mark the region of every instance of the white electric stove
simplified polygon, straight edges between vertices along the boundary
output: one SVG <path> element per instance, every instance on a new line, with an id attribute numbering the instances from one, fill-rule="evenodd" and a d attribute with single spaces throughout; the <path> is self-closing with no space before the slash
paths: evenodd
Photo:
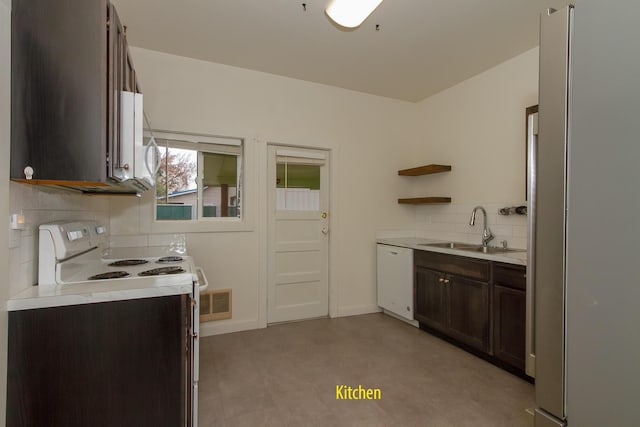
<path id="1" fill-rule="evenodd" d="M 79 304 L 183 294 L 191 294 L 193 311 L 191 327 L 192 343 L 192 379 L 191 406 L 192 426 L 197 427 L 199 363 L 199 293 L 208 284 L 201 269 L 195 266 L 192 259 L 183 248 L 177 250 L 169 248 L 126 248 L 108 249 L 109 234 L 107 227 L 94 221 L 60 221 L 39 226 L 39 263 L 37 297 L 32 291 L 17 297 L 8 306 L 10 310 L 51 306 Z"/>
<path id="2" fill-rule="evenodd" d="M 192 258 L 186 255 L 185 250 L 179 251 L 161 248 L 134 248 L 108 249 L 108 232 L 106 227 L 93 221 L 62 221 L 40 225 L 39 242 L 39 294 L 44 295 L 52 293 L 61 285 L 79 284 L 83 282 L 123 280 L 130 281 L 146 278 L 145 283 L 154 283 L 158 286 L 168 286 L 196 282 L 202 287 L 206 286 L 206 280 L 201 269 L 194 266 Z"/>

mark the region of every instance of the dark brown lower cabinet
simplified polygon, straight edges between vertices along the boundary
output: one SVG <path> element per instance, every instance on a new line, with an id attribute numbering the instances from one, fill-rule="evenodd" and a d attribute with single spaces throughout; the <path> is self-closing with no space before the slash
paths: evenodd
<path id="1" fill-rule="evenodd" d="M 28 426 L 161 426 L 172 427 L 188 425 L 188 383 L 190 342 L 188 338 L 191 310 L 188 295 L 173 296 L 17 311 L 9 312 L 7 415 L 6 423 L 7 427 Z"/>
<path id="2" fill-rule="evenodd" d="M 525 278 L 526 268 L 522 266 L 425 251 L 414 251 L 415 282 L 414 287 L 415 305 L 414 316 L 423 328 L 452 342 L 508 370 L 524 377 L 525 344 L 526 291 Z"/>
<path id="3" fill-rule="evenodd" d="M 488 283 L 485 283 L 416 266 L 415 271 L 415 319 L 433 329 L 450 336 L 472 347 L 485 351 L 489 351 L 489 300 Z"/>

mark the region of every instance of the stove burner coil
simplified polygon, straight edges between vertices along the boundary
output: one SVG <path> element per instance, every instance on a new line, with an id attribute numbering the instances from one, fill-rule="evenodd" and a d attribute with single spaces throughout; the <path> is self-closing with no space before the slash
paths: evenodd
<path id="1" fill-rule="evenodd" d="M 183 257 L 179 256 L 168 256 L 160 258 L 156 261 L 156 263 L 163 264 L 168 263 L 181 262 L 183 261 Z"/>
<path id="2" fill-rule="evenodd" d="M 148 263 L 150 261 L 139 259 L 127 259 L 125 260 L 118 260 L 107 265 L 110 266 L 132 266 L 144 264 Z"/>
<path id="3" fill-rule="evenodd" d="M 125 271 L 114 271 L 116 272 L 111 272 L 103 273 L 92 276 L 87 279 L 89 280 L 97 280 L 114 279 L 126 277 L 130 276 L 130 274 Z"/>
<path id="4" fill-rule="evenodd" d="M 186 271 L 182 268 L 177 266 L 171 267 L 165 267 L 157 268 L 145 271 L 138 273 L 138 276 L 151 276 L 166 275 L 183 273 Z"/>

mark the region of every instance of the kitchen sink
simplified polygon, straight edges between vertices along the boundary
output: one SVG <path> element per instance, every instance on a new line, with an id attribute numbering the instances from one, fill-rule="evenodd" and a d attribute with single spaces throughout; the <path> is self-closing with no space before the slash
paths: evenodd
<path id="1" fill-rule="evenodd" d="M 441 243 L 423 243 L 418 245 L 423 246 L 427 246 L 440 248 L 455 249 L 461 249 L 470 247 L 474 247 L 476 246 L 468 243 L 452 242 L 443 242 Z"/>
<path id="2" fill-rule="evenodd" d="M 510 253 L 515 252 L 525 252 L 524 249 L 500 248 L 502 247 L 484 247 L 480 245 L 475 246 L 459 247 L 458 249 L 466 251 L 478 252 L 492 254 Z"/>
<path id="3" fill-rule="evenodd" d="M 481 245 L 477 245 L 468 243 L 456 242 L 443 242 L 441 243 L 428 243 L 418 244 L 421 246 L 427 246 L 439 248 L 451 249 L 455 249 L 464 251 L 485 253 L 490 254 L 496 254 L 518 252 L 526 252 L 522 249 L 518 249 L 495 247 L 484 247 Z"/>

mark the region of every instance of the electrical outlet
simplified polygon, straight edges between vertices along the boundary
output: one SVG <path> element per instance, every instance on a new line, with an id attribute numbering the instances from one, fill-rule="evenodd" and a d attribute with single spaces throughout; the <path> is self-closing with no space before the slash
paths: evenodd
<path id="1" fill-rule="evenodd" d="M 22 230 L 26 228 L 26 220 L 23 214 L 12 214 L 10 217 L 10 229 L 13 230 Z"/>

